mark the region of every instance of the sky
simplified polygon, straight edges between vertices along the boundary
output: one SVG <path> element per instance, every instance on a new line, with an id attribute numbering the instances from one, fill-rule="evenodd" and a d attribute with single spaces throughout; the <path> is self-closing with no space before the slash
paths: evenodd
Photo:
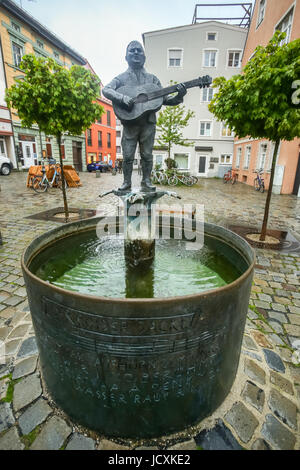
<path id="1" fill-rule="evenodd" d="M 105 86 L 116 75 L 126 70 L 127 66 L 125 59 L 126 46 L 132 40 L 142 41 L 142 33 L 167 28 L 191 24 L 196 3 L 241 3 L 242 0 L 203 0 L 199 1 L 193 0 L 13 0 L 41 23 L 63 40 L 77 52 L 88 60 L 90 64 Z M 241 16 L 237 7 L 228 7 L 223 10 L 219 7 L 217 15 L 215 10 L 208 7 L 200 10 L 203 16 Z M 244 0 L 244 2 L 254 4 L 254 0 Z"/>

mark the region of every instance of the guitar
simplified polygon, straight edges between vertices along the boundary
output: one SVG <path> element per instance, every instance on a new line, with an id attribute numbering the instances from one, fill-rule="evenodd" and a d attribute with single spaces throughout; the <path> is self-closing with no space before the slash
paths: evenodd
<path id="1" fill-rule="evenodd" d="M 113 103 L 114 112 L 121 122 L 128 123 L 133 123 L 135 121 L 151 112 L 157 112 L 163 104 L 163 97 L 169 94 L 176 92 L 178 84 L 172 85 L 165 88 L 159 88 L 155 83 L 150 83 L 138 86 L 123 86 L 117 89 L 118 93 L 129 96 L 134 99 L 134 106 L 130 111 L 125 109 L 117 103 Z M 186 88 L 186 89 L 198 86 L 202 88 L 211 86 L 212 78 L 207 75 L 206 76 L 182 83 Z"/>

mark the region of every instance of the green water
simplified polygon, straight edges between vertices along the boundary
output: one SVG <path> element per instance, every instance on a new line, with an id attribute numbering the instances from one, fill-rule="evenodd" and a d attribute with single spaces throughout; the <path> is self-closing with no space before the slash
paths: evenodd
<path id="1" fill-rule="evenodd" d="M 113 237 L 103 237 L 100 241 L 93 232 L 86 232 L 57 242 L 40 253 L 32 262 L 30 268 L 32 272 L 42 279 L 64 289 L 92 295 L 119 298 L 158 298 L 193 294 L 223 286 L 237 279 L 247 267 L 245 261 L 231 248 L 209 237 L 205 237 L 205 246 L 200 250 L 186 250 L 186 245 L 184 241 L 176 240 L 156 240 L 155 257 L 152 266 L 148 269 L 131 268 L 126 265 L 124 254 L 124 241 Z"/>

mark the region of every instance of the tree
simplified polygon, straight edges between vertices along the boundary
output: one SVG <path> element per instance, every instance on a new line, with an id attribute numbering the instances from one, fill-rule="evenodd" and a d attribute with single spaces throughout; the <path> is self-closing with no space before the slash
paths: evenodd
<path id="1" fill-rule="evenodd" d="M 173 145 L 192 146 L 194 143 L 183 138 L 182 130 L 187 126 L 189 121 L 195 114 L 192 110 L 185 111 L 185 106 L 181 104 L 176 106 L 166 106 L 164 110 L 159 113 L 157 121 L 157 128 L 158 134 L 157 141 L 159 145 L 163 146 L 167 146 L 168 150 L 168 162 L 169 160 L 168 168 L 172 168 L 171 149 Z"/>
<path id="2" fill-rule="evenodd" d="M 269 186 L 260 238 L 261 242 L 265 240 L 277 155 L 281 140 L 290 141 L 300 136 L 300 111 L 292 103 L 292 84 L 300 75 L 300 39 L 281 45 L 286 33 L 276 32 L 266 47 L 258 46 L 253 57 L 246 65 L 242 74 L 234 76 L 228 80 L 223 77 L 219 77 L 214 80 L 213 87 L 220 87 L 209 106 L 209 110 L 220 120 L 224 121 L 235 133 L 239 138 L 248 137 L 256 139 L 267 139 L 275 143 L 274 147 Z"/>
<path id="3" fill-rule="evenodd" d="M 103 107 L 94 102 L 99 94 L 100 86 L 100 80 L 89 71 L 80 66 L 73 66 L 68 70 L 58 64 L 51 58 L 46 59 L 29 54 L 23 57 L 20 67 L 25 75 L 6 91 L 6 100 L 9 108 L 16 108 L 23 127 L 30 127 L 34 124 L 38 125 L 40 131 L 56 137 L 59 150 L 61 170 L 64 207 L 66 221 L 68 221 L 69 213 L 65 187 L 65 178 L 64 174 L 61 147 L 61 140 L 63 132 L 73 135 L 80 135 L 94 122 L 99 119 L 104 111 Z"/>

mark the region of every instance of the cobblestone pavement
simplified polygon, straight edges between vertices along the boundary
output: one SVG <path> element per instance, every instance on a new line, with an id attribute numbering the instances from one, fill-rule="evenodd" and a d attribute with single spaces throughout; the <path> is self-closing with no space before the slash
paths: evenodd
<path id="1" fill-rule="evenodd" d="M 34 237 L 58 225 L 58 222 L 45 222 L 26 218 L 33 214 L 62 205 L 59 190 L 52 189 L 46 194 L 38 195 L 26 187 L 26 173 L 14 173 L 8 177 L 0 176 L 0 225 L 4 244 L 0 249 L 0 344 L 5 351 L 5 363 L 0 366 L 0 449 L 99 449 L 174 449 L 181 450 L 204 449 L 300 449 L 299 421 L 300 367 L 296 367 L 297 357 L 297 345 L 300 341 L 300 253 L 284 253 L 267 250 L 256 250 L 257 261 L 238 373 L 231 391 L 221 406 L 208 418 L 197 425 L 183 432 L 149 441 L 113 440 L 93 433 L 73 423 L 59 410 L 48 396 L 41 380 L 37 347 L 20 266 L 20 256 L 23 250 Z M 181 202 L 205 204 L 205 219 L 225 226 L 232 223 L 261 225 L 265 196 L 244 185 L 224 185 L 220 180 L 204 180 L 192 188 L 181 187 L 175 190 L 183 197 Z M 83 187 L 68 189 L 69 206 L 84 208 L 97 208 L 104 213 L 111 213 L 119 199 L 111 195 L 102 200 L 97 197 L 99 193 L 119 186 L 122 176 L 102 175 L 99 180 L 94 174 L 81 174 Z M 281 196 L 273 195 L 269 227 L 275 229 L 288 229 L 300 240 L 300 199 L 293 196 Z"/>

